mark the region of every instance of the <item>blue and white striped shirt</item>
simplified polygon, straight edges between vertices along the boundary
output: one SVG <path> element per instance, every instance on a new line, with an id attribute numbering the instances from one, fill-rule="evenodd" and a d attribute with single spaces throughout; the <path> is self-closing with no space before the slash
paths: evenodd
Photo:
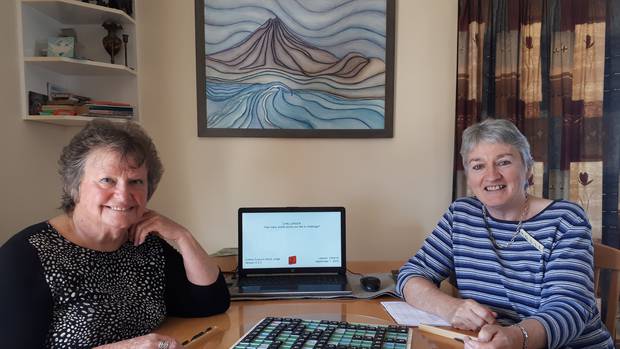
<path id="1" fill-rule="evenodd" d="M 404 285 L 412 277 L 423 277 L 437 284 L 454 273 L 461 298 L 474 300 L 498 313 L 498 323 L 507 325 L 519 322 L 525 318 L 537 319 L 546 329 L 548 348 L 570 347 L 575 348 L 614 348 L 611 337 L 603 324 L 595 302 L 593 286 L 593 248 L 590 225 L 583 210 L 576 204 L 561 200 L 553 202 L 541 212 L 523 223 L 522 228 L 545 247 L 542 253 L 520 235 L 509 245 L 519 223 L 487 217 L 487 222 L 497 243 L 504 248 L 494 249 L 484 222 L 481 202 L 475 198 L 463 198 L 455 201 L 445 213 L 432 233 L 426 239 L 421 249 L 400 269 L 396 290 L 402 295 Z"/>

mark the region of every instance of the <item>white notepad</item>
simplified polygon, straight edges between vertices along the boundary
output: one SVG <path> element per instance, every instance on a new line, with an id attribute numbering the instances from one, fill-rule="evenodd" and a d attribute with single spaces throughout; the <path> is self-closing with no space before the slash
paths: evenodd
<path id="1" fill-rule="evenodd" d="M 405 302 L 399 301 L 387 301 L 381 303 L 391 316 L 399 325 L 410 326 L 419 326 L 420 324 L 424 324 L 438 326 L 450 326 L 450 324 L 436 315 L 425 312 L 412 306 Z"/>

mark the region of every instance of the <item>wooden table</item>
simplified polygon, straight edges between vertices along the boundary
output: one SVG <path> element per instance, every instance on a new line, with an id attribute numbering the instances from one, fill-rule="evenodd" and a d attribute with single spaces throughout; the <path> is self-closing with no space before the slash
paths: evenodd
<path id="1" fill-rule="evenodd" d="M 282 317 L 294 317 L 317 320 L 329 320 L 381 324 L 395 324 L 380 302 L 384 300 L 394 300 L 394 298 L 381 298 L 370 300 L 353 299 L 307 300 L 235 301 L 226 313 L 206 318 L 168 318 L 156 332 L 172 336 L 181 343 L 210 326 L 215 328 L 210 333 L 191 343 L 190 348 L 217 349 L 229 348 L 258 322 L 265 317 L 271 316 Z M 442 349 L 463 348 L 463 344 L 457 341 L 426 333 L 413 329 L 413 348 L 431 348 Z M 355 272 L 365 273 L 384 272 L 397 268 L 404 263 L 400 261 L 389 261 L 371 262 L 349 262 L 349 269 Z M 234 270 L 236 263 L 233 257 L 225 257 L 219 259 L 218 263 L 224 271 Z"/>
<path id="2" fill-rule="evenodd" d="M 271 316 L 280 317 L 296 317 L 314 320 L 329 320 L 383 324 L 395 324 L 391 318 L 380 303 L 381 300 L 393 300 L 393 298 L 383 298 L 385 299 L 363 300 L 337 299 L 325 300 L 288 300 L 254 301 L 233 301 L 227 313 L 205 318 L 168 318 L 156 332 L 174 337 L 180 342 L 191 338 L 197 333 L 208 327 L 215 327 L 212 331 L 192 343 L 188 348 L 219 349 L 229 348 L 258 322 L 265 317 Z M 426 333 L 413 329 L 413 348 L 431 348 L 442 349 L 463 348 L 463 344 L 457 341 Z"/>

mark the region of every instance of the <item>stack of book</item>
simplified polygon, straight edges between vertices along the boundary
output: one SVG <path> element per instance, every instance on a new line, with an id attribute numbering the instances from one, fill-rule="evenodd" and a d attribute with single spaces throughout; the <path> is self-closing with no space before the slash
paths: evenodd
<path id="1" fill-rule="evenodd" d="M 41 106 L 41 111 L 40 109 L 39 115 L 79 115 L 79 106 L 67 105 L 58 105 L 46 104 Z"/>
<path id="2" fill-rule="evenodd" d="M 132 118 L 134 113 L 133 108 L 130 104 L 124 103 L 105 101 L 90 100 L 86 103 L 80 106 L 79 115 L 83 115 L 93 117 L 123 118 L 130 119 Z"/>
<path id="3" fill-rule="evenodd" d="M 66 92 L 51 92 L 49 98 L 45 104 L 41 105 L 39 115 L 79 115 L 81 106 L 85 103 L 90 100 L 88 97 L 81 96 Z"/>

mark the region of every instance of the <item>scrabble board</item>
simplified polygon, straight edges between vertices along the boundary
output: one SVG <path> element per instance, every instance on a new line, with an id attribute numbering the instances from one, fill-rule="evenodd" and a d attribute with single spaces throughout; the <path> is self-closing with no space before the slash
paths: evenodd
<path id="1" fill-rule="evenodd" d="M 360 349 L 364 348 L 377 349 L 411 349 L 411 340 L 412 334 L 411 329 L 403 326 L 389 325 L 381 325 L 322 320 L 307 320 L 296 318 L 267 317 L 258 323 L 230 348 L 233 349 Z"/>

